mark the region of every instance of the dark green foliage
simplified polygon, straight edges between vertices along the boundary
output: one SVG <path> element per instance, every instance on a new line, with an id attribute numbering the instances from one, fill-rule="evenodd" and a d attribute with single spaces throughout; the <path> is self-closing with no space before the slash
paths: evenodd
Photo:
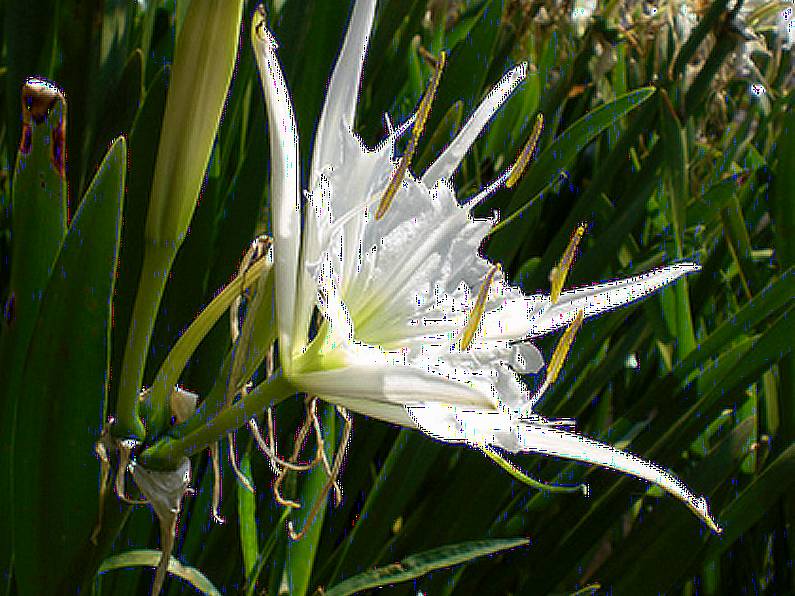
<path id="1" fill-rule="evenodd" d="M 89 480 L 99 471 L 92 457 L 96 433 L 101 429 L 107 383 L 112 298 L 121 222 L 121 210 L 126 169 L 126 143 L 122 137 L 112 146 L 87 192 L 65 238 L 44 295 L 25 361 L 18 391 L 17 425 L 13 467 L 15 573 L 21 594 L 53 593 L 61 582 L 70 582 L 77 548 L 85 539 L 87 530 L 95 523 L 98 504 L 96 485 Z"/>
<path id="2" fill-rule="evenodd" d="M 381 0 L 370 45 L 355 129 L 370 146 L 384 137 L 383 113 L 399 124 L 414 110 L 433 69 L 419 50 L 448 53 L 448 63 L 414 165 L 426 167 L 501 75 L 516 63 L 528 61 L 530 76 L 484 132 L 453 180 L 461 198 L 480 189 L 514 161 L 541 110 L 546 123 L 536 156 L 516 188 L 498 191 L 477 213 L 516 217 L 494 232 L 483 249 L 527 292 L 548 291 L 548 276 L 578 223 L 589 223 L 568 286 L 624 276 L 679 259 L 699 260 L 703 271 L 641 303 L 585 324 L 560 376 L 538 409 L 546 417 L 576 417 L 579 431 L 652 459 L 707 496 L 725 534 L 712 536 L 683 506 L 633 478 L 547 458 L 521 455 L 515 463 L 546 482 L 591 484 L 590 497 L 531 492 L 476 452 L 357 416 L 343 474 L 344 501 L 338 509 L 329 502 L 301 542 L 288 541 L 284 512 L 273 500 L 271 470 L 243 430 L 236 439 L 246 473 L 259 488 L 254 496 L 237 484 L 224 456 L 223 527 L 210 522 L 212 476 L 207 456 L 193 458 L 195 497 L 185 500 L 175 555 L 185 566 L 181 579 L 167 579 L 165 594 L 193 593 L 190 577 L 227 593 L 289 590 L 294 594 L 389 585 L 389 594 L 561 594 L 583 589 L 624 594 L 786 593 L 795 591 L 793 520 L 795 516 L 795 357 L 792 353 L 795 237 L 795 125 L 791 50 L 776 49 L 774 32 L 759 25 L 760 40 L 773 51 L 751 56 L 767 90 L 757 98 L 733 61 L 739 43 L 731 1 L 707 2 L 698 25 L 686 36 L 666 17 L 642 15 L 639 2 L 612 1 L 589 23 L 577 24 L 551 0 Z M 108 519 L 109 542 L 95 549 L 88 540 L 96 518 L 99 467 L 92 452 L 105 413 L 113 412 L 120 367 L 141 265 L 144 226 L 177 31 L 188 2 L 57 1 L 4 3 L 0 71 L 0 298 L 16 297 L 14 326 L 3 322 L 0 349 L 0 448 L 0 594 L 51 593 L 58 581 L 96 585 L 98 595 L 146 593 L 159 537 L 148 509 L 113 509 Z M 239 58 L 198 207 L 171 273 L 154 332 L 144 381 L 148 386 L 169 350 L 194 317 L 233 276 L 252 237 L 269 229 L 267 128 L 248 32 L 254 1 L 245 6 Z M 352 4 L 335 0 L 275 0 L 266 3 L 300 128 L 302 165 L 308 165 L 313 134 Z M 32 152 L 15 163 L 21 130 L 19 90 L 25 76 L 48 76 L 65 90 L 68 103 L 68 194 L 40 141 L 53 128 L 51 119 L 33 126 Z M 226 318 L 203 340 L 180 382 L 205 397 L 230 351 Z M 299 529 L 325 478 L 320 474 L 286 481 L 285 492 L 305 505 L 291 520 Z M 279 439 L 288 445 L 302 416 L 302 404 L 293 399 L 277 408 Z M 323 406 L 328 450 L 341 439 L 342 419 Z M 66 234 L 66 202 L 76 217 Z M 539 344 L 548 358 L 557 338 Z"/>

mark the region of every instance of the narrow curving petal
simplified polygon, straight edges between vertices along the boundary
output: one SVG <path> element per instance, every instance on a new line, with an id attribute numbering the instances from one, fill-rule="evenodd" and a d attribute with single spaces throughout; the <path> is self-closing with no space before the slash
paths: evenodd
<path id="1" fill-rule="evenodd" d="M 375 12 L 376 0 L 356 0 L 346 35 L 337 62 L 330 80 L 315 139 L 310 176 L 310 186 L 314 187 L 321 172 L 329 164 L 338 162 L 341 151 L 340 122 L 352 128 L 354 123 L 364 61 Z"/>
<path id="2" fill-rule="evenodd" d="M 276 53 L 277 44 L 267 28 L 264 7 L 260 6 L 253 17 L 252 30 L 252 40 L 265 98 L 269 125 L 271 164 L 271 206 L 274 244 L 278 247 L 274 252 L 274 269 L 281 362 L 286 371 L 290 369 L 295 340 L 293 330 L 296 308 L 311 308 L 311 304 L 296 306 L 297 281 L 301 235 L 301 221 L 299 183 L 298 131 L 289 94 Z"/>
<path id="3" fill-rule="evenodd" d="M 390 363 L 378 364 L 363 363 L 331 369 L 295 374 L 290 381 L 302 391 L 325 399 L 325 395 L 334 396 L 340 399 L 348 398 L 403 405 L 421 402 L 441 402 L 454 405 L 467 405 L 489 410 L 497 410 L 497 403 L 490 391 L 480 390 L 458 381 L 427 371 L 415 366 Z"/>
<path id="4" fill-rule="evenodd" d="M 409 414 L 405 406 L 401 404 L 395 404 L 351 397 L 340 397 L 332 395 L 324 395 L 323 400 L 330 403 L 341 406 L 349 410 L 368 417 L 386 422 L 402 427 L 415 429 L 418 427 Z"/>
<path id="5" fill-rule="evenodd" d="M 659 268 L 636 276 L 565 291 L 561 293 L 557 302 L 553 304 L 549 295 L 536 295 L 506 300 L 502 305 L 484 315 L 484 338 L 510 340 L 536 338 L 570 325 L 582 309 L 585 319 L 633 303 L 653 293 L 683 276 L 700 270 L 700 266 L 694 263 L 687 262 Z"/>
<path id="6" fill-rule="evenodd" d="M 625 473 L 658 485 L 673 496 L 680 500 L 709 526 L 717 534 L 721 531 L 708 511 L 707 502 L 704 497 L 698 497 L 679 479 L 659 466 L 632 454 L 577 434 L 549 426 L 530 424 L 522 424 L 519 428 L 518 444 L 519 450 L 533 452 L 601 466 Z"/>
<path id="7" fill-rule="evenodd" d="M 419 403 L 406 406 L 406 411 L 418 428 L 427 435 L 437 440 L 448 443 L 467 443 L 467 437 L 456 415 L 456 411 L 452 406 L 442 403 Z"/>
<path id="8" fill-rule="evenodd" d="M 440 179 L 449 179 L 458 167 L 467 152 L 488 122 L 526 76 L 527 70 L 527 63 L 523 63 L 510 70 L 490 92 L 462 128 L 450 144 L 428 168 L 422 176 L 423 183 L 430 188 L 434 186 Z"/>

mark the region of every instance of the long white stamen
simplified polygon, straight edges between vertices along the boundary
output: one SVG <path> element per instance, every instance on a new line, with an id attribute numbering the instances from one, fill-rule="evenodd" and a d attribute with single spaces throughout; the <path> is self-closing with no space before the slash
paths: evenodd
<path id="1" fill-rule="evenodd" d="M 480 288 L 474 305 L 469 314 L 469 319 L 462 333 L 460 341 L 460 350 L 467 350 L 470 346 L 480 325 L 484 312 L 489 290 L 495 275 L 500 271 L 500 265 L 496 264 L 491 266 Z"/>
<path id="2" fill-rule="evenodd" d="M 529 476 L 520 469 L 512 462 L 502 457 L 499 453 L 489 446 L 483 445 L 478 447 L 487 457 L 496 463 L 513 477 L 524 484 L 536 489 L 547 492 L 556 493 L 582 492 L 586 497 L 589 493 L 589 488 L 587 484 L 569 485 L 564 485 L 550 484 L 535 479 Z"/>
<path id="3" fill-rule="evenodd" d="M 517 159 L 510 176 L 506 182 L 506 188 L 512 188 L 520 178 L 532 158 L 542 131 L 544 121 L 543 114 L 539 113 L 533 128 L 531 134 Z"/>
<path id="4" fill-rule="evenodd" d="M 584 312 L 579 310 L 574 320 L 564 333 L 555 349 L 547 367 L 547 371 L 545 379 L 541 386 L 522 409 L 522 414 L 525 416 L 529 415 L 533 407 L 540 399 L 551 385 L 556 381 L 576 336 L 583 323 L 584 317 Z"/>
<path id="5" fill-rule="evenodd" d="M 409 169 L 420 138 L 430 113 L 432 103 L 439 85 L 446 60 L 446 54 L 442 52 L 435 66 L 435 70 L 431 80 L 420 102 L 417 112 L 416 119 L 408 145 L 396 168 L 382 197 L 375 215 L 375 219 L 380 219 L 384 216 L 396 194 L 402 185 L 403 180 Z"/>
<path id="6" fill-rule="evenodd" d="M 553 305 L 559 300 L 565 281 L 573 263 L 577 248 L 586 230 L 586 224 L 580 224 L 575 231 L 571 238 L 557 267 L 554 268 L 550 274 L 551 288 L 550 300 Z"/>
<path id="7" fill-rule="evenodd" d="M 403 136 L 411 129 L 417 117 L 417 113 L 415 111 L 411 116 L 396 129 L 393 134 L 395 139 L 401 138 Z"/>
<path id="8" fill-rule="evenodd" d="M 462 204 L 471 210 L 488 198 L 503 186 L 510 176 L 513 170 L 513 165 L 503 171 L 498 178 L 493 181 L 476 194 L 471 197 L 462 200 Z"/>

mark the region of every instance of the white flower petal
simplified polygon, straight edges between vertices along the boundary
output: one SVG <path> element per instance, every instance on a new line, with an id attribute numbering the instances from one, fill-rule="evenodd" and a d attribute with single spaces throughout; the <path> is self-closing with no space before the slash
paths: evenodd
<path id="1" fill-rule="evenodd" d="M 516 422 L 503 411 L 486 410 L 478 408 L 435 403 L 422 403 L 405 407 L 420 430 L 432 437 L 443 442 L 464 443 L 476 448 L 484 446 L 497 446 L 512 452 L 520 451 L 519 436 Z"/>
<path id="2" fill-rule="evenodd" d="M 503 412 L 487 411 L 475 408 L 455 407 L 443 404 L 419 404 L 407 407 L 410 416 L 421 430 L 437 440 L 454 443 L 466 443 L 476 448 L 484 446 L 498 447 L 514 453 L 521 452 L 532 452 L 605 467 L 637 477 L 657 485 L 684 503 L 712 529 L 717 532 L 721 532 L 709 513 L 705 497 L 696 497 L 682 481 L 656 464 L 592 439 L 548 425 L 528 423 Z"/>
<path id="3" fill-rule="evenodd" d="M 295 312 L 297 308 L 312 309 L 311 304 L 296 305 L 298 265 L 300 246 L 301 219 L 299 197 L 298 131 L 288 90 L 275 52 L 277 44 L 265 26 L 264 15 L 259 14 L 255 16 L 253 31 L 257 32 L 251 36 L 266 102 L 269 126 L 271 165 L 271 206 L 274 241 L 274 268 L 280 349 L 283 368 L 289 370 L 293 353 Z"/>
<path id="4" fill-rule="evenodd" d="M 429 341 L 409 352 L 409 362 L 414 365 L 428 368 L 434 372 L 466 383 L 478 383 L 477 379 L 488 379 L 496 387 L 497 377 L 501 370 L 509 369 L 521 374 L 535 374 L 543 367 L 544 363 L 541 353 L 534 345 L 524 342 L 512 344 L 505 342 L 488 342 L 476 341 L 465 351 L 458 350 L 456 342 L 435 343 Z"/>
<path id="5" fill-rule="evenodd" d="M 361 265 L 355 281 L 346 286 L 345 297 L 357 326 L 357 336 L 364 341 L 378 345 L 390 346 L 408 327 L 425 326 L 426 321 L 450 320 L 451 313 L 443 304 L 461 303 L 468 291 L 474 297 L 491 264 L 478 255 L 478 248 L 490 225 L 488 221 L 471 219 L 466 209 L 458 205 L 452 192 L 446 185 L 439 185 L 431 191 L 408 175 L 384 219 L 375 221 L 370 214 L 365 225 L 361 256 Z M 381 323 L 384 316 L 389 318 L 389 326 Z"/>
<path id="6" fill-rule="evenodd" d="M 418 428 L 427 435 L 440 441 L 452 443 L 462 443 L 467 441 L 467 437 L 456 416 L 454 408 L 450 405 L 437 403 L 423 403 L 419 404 L 406 406 L 407 412 Z"/>
<path id="7" fill-rule="evenodd" d="M 318 276 L 319 295 L 317 306 L 331 327 L 329 337 L 325 340 L 338 344 L 347 344 L 353 340 L 354 332 L 348 308 L 342 301 L 334 280 L 330 262 L 326 260 L 320 268 Z"/>
<path id="8" fill-rule="evenodd" d="M 602 466 L 638 477 L 659 486 L 684 503 L 709 526 L 716 532 L 720 531 L 708 511 L 706 499 L 693 494 L 682 481 L 659 466 L 627 452 L 621 451 L 613 447 L 574 433 L 547 426 L 531 424 L 522 424 L 519 428 L 519 449 Z"/>
<path id="9" fill-rule="evenodd" d="M 525 409 L 531 397 L 524 384 L 518 378 L 516 374 L 510 369 L 504 366 L 499 366 L 497 370 L 496 380 L 494 384 L 495 389 L 503 406 L 510 411 L 519 411 Z M 533 368 L 537 365 L 536 373 L 543 365 L 543 359 L 540 363 L 536 362 L 533 363 Z M 530 347 L 533 344 L 523 344 Z M 538 355 L 540 358 L 540 351 Z"/>
<path id="10" fill-rule="evenodd" d="M 357 0 L 355 4 L 343 44 L 326 93 L 326 100 L 319 122 L 315 139 L 310 177 L 311 186 L 315 185 L 321 172 L 328 164 L 338 164 L 342 146 L 340 123 L 353 128 L 364 61 L 375 12 L 376 0 Z"/>
<path id="11" fill-rule="evenodd" d="M 435 185 L 437 181 L 449 179 L 458 167 L 467 152 L 491 118 L 526 76 L 527 70 L 527 64 L 523 63 L 510 70 L 490 92 L 462 128 L 450 144 L 426 171 L 421 179 L 426 186 L 431 187 Z"/>
<path id="12" fill-rule="evenodd" d="M 507 299 L 499 306 L 486 312 L 481 323 L 481 333 L 484 340 L 512 340 L 523 339 L 529 335 L 529 323 L 540 309 L 549 304 L 549 296 L 537 295 L 526 297 L 519 295 Z"/>
<path id="13" fill-rule="evenodd" d="M 291 382 L 302 391 L 322 398 L 326 395 L 335 396 L 341 399 L 346 398 L 369 400 L 395 404 L 412 404 L 420 402 L 443 402 L 448 404 L 476 406 L 485 409 L 497 409 L 497 402 L 490 392 L 479 390 L 457 381 L 423 370 L 417 366 L 370 363 L 355 363 L 349 366 L 296 374 L 291 377 Z"/>
<path id="14" fill-rule="evenodd" d="M 340 397 L 331 395 L 324 395 L 322 399 L 327 402 L 342 406 L 349 410 L 365 416 L 407 428 L 417 428 L 415 423 L 408 413 L 406 407 L 401 404 L 395 404 L 367 399 L 353 398 L 348 396 L 344 397 Z"/>
<path id="15" fill-rule="evenodd" d="M 686 274 L 700 270 L 700 266 L 694 263 L 687 262 L 652 270 L 646 273 L 623 279 L 611 281 L 562 292 L 557 304 L 552 304 L 548 295 L 538 295 L 506 301 L 502 306 L 486 314 L 484 318 L 484 337 L 507 339 L 534 338 L 567 326 L 573 321 L 579 310 L 583 310 L 586 318 L 601 314 L 637 301 L 656 291 Z"/>

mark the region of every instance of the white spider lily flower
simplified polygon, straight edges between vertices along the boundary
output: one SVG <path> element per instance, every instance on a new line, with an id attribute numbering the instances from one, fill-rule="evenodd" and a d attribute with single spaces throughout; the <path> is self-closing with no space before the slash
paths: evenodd
<path id="1" fill-rule="evenodd" d="M 280 344 L 280 359 L 286 378 L 299 390 L 368 416 L 421 431 L 441 441 L 465 444 L 488 452 L 495 447 L 511 452 L 533 452 L 604 466 L 656 483 L 685 503 L 716 532 L 704 499 L 696 497 L 681 481 L 655 464 L 569 431 L 532 412 L 543 390 L 531 396 L 516 375 L 538 373 L 545 364 L 539 350 L 527 340 L 637 300 L 698 267 L 692 263 L 665 267 L 640 276 L 579 289 L 527 297 L 504 280 L 500 269 L 478 255 L 478 248 L 494 222 L 474 218 L 470 210 L 508 180 L 516 165 L 468 201 L 459 202 L 449 181 L 465 154 L 495 112 L 526 76 L 526 64 L 515 67 L 502 78 L 443 153 L 418 179 L 394 156 L 396 140 L 412 126 L 414 118 L 395 131 L 390 124 L 387 138 L 375 149 L 366 148 L 353 130 L 363 64 L 374 15 L 376 0 L 358 0 L 330 83 L 315 139 L 302 230 L 297 187 L 297 133 L 288 94 L 275 53 L 276 45 L 264 26 L 264 11 L 256 14 L 253 39 L 268 109 L 273 160 L 284 159 L 285 164 L 272 166 L 272 203 L 276 284 L 278 320 Z M 554 354 L 546 373 L 554 379 L 566 354 Z M 324 318 L 313 338 L 310 333 L 310 322 L 317 307 Z M 425 122 L 425 98 L 414 119 Z M 570 345 L 574 333 L 571 326 L 560 343 Z M 396 172 L 402 178 L 396 186 L 392 180 Z"/>

